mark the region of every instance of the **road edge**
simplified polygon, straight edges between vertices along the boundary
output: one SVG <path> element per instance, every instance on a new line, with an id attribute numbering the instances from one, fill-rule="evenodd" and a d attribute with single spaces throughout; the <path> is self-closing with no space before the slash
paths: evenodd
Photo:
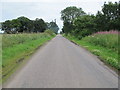
<path id="1" fill-rule="evenodd" d="M 11 70 L 10 74 L 2 83 L 2 88 L 8 84 L 14 77 L 15 75 L 19 73 L 19 71 L 21 71 L 30 60 L 29 60 L 38 50 L 43 48 L 45 46 L 57 36 L 54 36 L 54 37 L 44 43 L 36 48 L 30 53 L 27 55 L 26 54 L 24 58 L 22 58 L 22 59 L 19 65 L 18 65 L 13 69 Z"/>

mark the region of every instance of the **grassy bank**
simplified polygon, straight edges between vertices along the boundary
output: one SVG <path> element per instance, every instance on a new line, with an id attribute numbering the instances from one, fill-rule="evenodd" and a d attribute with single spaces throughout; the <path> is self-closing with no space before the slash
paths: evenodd
<path id="1" fill-rule="evenodd" d="M 3 40 L 2 45 L 3 45 L 2 48 L 3 49 L 2 52 L 2 68 L 3 74 L 2 72 L 3 80 L 10 76 L 10 73 L 22 62 L 28 57 L 39 47 L 49 40 L 50 40 L 55 36 L 54 34 L 46 33 L 39 33 L 37 34 L 13 34 L 7 35 L 9 34 L 4 34 L 2 37 Z"/>
<path id="2" fill-rule="evenodd" d="M 120 65 L 118 64 L 118 60 L 120 60 L 120 58 L 118 58 L 118 35 L 116 34 L 95 34 L 97 35 L 93 35 L 82 38 L 84 39 L 79 40 L 73 36 L 70 35 L 66 36 L 65 37 L 70 40 L 85 48 L 90 51 L 94 54 L 98 56 L 102 61 L 111 66 L 115 68 L 116 69 L 120 70 Z"/>
<path id="3" fill-rule="evenodd" d="M 2 35 L 0 33 L 0 83 L 3 83 L 1 82 L 2 76 Z"/>

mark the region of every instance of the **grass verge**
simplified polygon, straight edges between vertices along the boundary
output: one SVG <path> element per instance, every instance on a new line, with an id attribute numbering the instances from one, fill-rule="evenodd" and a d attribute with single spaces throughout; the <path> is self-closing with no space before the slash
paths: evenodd
<path id="1" fill-rule="evenodd" d="M 2 35 L 0 33 L 0 83 L 2 83 L 1 78 L 2 80 Z M 1 86 L 1 85 L 0 84 L 0 86 Z"/>
<path id="2" fill-rule="evenodd" d="M 20 34 L 16 35 L 7 35 L 7 38 L 5 34 L 3 37 L 3 45 L 4 45 L 6 46 L 3 46 L 2 55 L 2 82 L 5 82 L 10 75 L 14 72 L 19 65 L 21 65 L 21 63 L 29 57 L 36 49 L 44 44 L 46 44 L 44 43 L 52 39 L 55 35 L 51 35 L 47 33 L 42 33 L 44 34 L 22 34 L 18 35 Z M 16 39 L 14 40 L 19 39 L 16 41 L 12 41 L 12 39 Z M 13 43 L 11 44 L 11 42 L 15 42 Z M 22 39 L 22 43 L 21 41 Z M 10 45 L 8 45 L 9 43 Z"/>
<path id="3" fill-rule="evenodd" d="M 119 54 L 111 49 L 106 48 L 99 45 L 95 45 L 85 41 L 83 40 L 85 39 L 79 40 L 78 39 L 74 37 L 69 35 L 67 36 L 64 35 L 64 37 L 65 37 L 71 41 L 85 48 L 89 51 L 98 56 L 99 59 L 100 57 L 100 61 L 101 60 L 106 64 L 112 66 L 110 67 L 114 67 L 112 68 L 117 71 L 118 70 L 120 70 L 120 64 L 119 66 L 118 61 L 119 59 L 120 60 L 119 58 L 118 60 L 118 55 Z"/>

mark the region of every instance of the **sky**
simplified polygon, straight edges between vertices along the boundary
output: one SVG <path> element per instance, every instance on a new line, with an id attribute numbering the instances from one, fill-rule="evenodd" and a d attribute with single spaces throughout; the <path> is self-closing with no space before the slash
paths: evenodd
<path id="1" fill-rule="evenodd" d="M 58 25 L 61 31 L 63 24 L 62 20 L 60 20 L 61 13 L 60 15 L 61 10 L 65 9 L 67 7 L 71 6 L 75 6 L 79 8 L 79 7 L 83 9 L 86 13 L 92 14 L 96 14 L 98 10 L 101 11 L 101 6 L 103 6 L 104 2 L 113 1 L 111 2 L 119 1 L 117 0 L 1 0 L 0 3 L 0 22 L 2 22 L 8 20 L 15 19 L 21 16 L 23 16 L 27 17 L 32 20 L 34 20 L 36 18 L 41 18 L 45 21 L 47 22 L 51 22 L 52 20 L 56 19 Z"/>

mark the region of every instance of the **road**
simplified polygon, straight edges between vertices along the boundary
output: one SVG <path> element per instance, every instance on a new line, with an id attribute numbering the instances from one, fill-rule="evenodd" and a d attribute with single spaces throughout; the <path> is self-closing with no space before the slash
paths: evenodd
<path id="1" fill-rule="evenodd" d="M 32 56 L 28 62 L 6 85 L 3 85 L 4 88 L 117 88 L 118 86 L 118 81 L 117 74 L 106 66 L 95 56 L 86 50 L 74 44 L 60 35 L 58 35 L 41 48 Z"/>

